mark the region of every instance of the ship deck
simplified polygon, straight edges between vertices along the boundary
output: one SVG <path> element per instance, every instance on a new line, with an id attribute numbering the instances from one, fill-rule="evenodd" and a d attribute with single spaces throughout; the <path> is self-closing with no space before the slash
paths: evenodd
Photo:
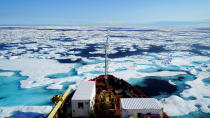
<path id="1" fill-rule="evenodd" d="M 119 79 L 111 75 L 108 75 L 108 78 L 106 82 L 103 75 L 102 75 L 97 78 L 90 80 L 91 81 L 96 81 L 96 87 L 95 106 L 95 117 L 116 117 L 116 118 L 120 117 L 120 98 L 146 98 L 147 96 L 145 95 L 137 89 L 128 83 L 121 79 Z"/>

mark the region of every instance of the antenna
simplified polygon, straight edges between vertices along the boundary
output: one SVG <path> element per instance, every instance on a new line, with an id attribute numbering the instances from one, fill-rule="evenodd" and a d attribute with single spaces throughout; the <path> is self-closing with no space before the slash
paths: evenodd
<path id="1" fill-rule="evenodd" d="M 107 76 L 108 72 L 108 47 L 109 45 L 108 40 L 109 38 L 108 33 L 107 31 L 106 40 L 105 53 L 105 80 L 109 79 L 108 78 Z"/>
<path id="2" fill-rule="evenodd" d="M 162 115 L 161 113 L 161 118 L 163 118 L 163 115 L 164 111 L 163 113 L 164 109 L 163 111 L 164 107 L 165 102 L 166 104 L 165 98 L 161 100 L 161 101 L 163 105 L 163 107 L 161 109 Z"/>

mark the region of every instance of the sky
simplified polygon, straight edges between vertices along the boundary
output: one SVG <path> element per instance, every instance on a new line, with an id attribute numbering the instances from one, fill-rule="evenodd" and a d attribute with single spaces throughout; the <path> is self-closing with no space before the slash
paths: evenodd
<path id="1" fill-rule="evenodd" d="M 210 0 L 0 0 L 0 25 L 71 25 L 87 25 L 100 26 L 100 25 L 133 26 L 144 25 L 149 26 L 158 25 L 162 26 L 167 25 L 210 25 Z"/>

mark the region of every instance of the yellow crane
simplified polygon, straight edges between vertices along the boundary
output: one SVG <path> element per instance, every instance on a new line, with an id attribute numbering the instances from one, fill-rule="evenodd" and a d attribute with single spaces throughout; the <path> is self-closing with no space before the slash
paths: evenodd
<path id="1" fill-rule="evenodd" d="M 52 97 L 51 99 L 54 104 L 56 104 L 56 105 L 48 116 L 47 118 L 54 118 L 58 110 L 65 100 L 71 89 L 72 88 L 68 88 L 65 92 L 62 97 L 58 95 Z"/>

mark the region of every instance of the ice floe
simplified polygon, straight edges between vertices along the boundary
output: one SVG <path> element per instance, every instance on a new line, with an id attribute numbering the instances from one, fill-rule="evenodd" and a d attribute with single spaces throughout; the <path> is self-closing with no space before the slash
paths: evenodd
<path id="1" fill-rule="evenodd" d="M 14 72 L 0 72 L 0 76 L 11 76 L 13 73 Z"/>
<path id="2" fill-rule="evenodd" d="M 13 106 L 11 107 L 0 107 L 0 117 L 3 118 L 11 116 L 15 111 L 24 112 L 31 112 L 43 114 L 47 114 L 51 111 L 52 107 L 53 106 Z"/>
<path id="3" fill-rule="evenodd" d="M 34 59 L 22 58 L 24 59 L 8 60 L 4 59 L 0 60 L 1 66 L 0 64 L 0 69 L 9 70 L 19 70 L 23 76 L 27 76 L 29 77 L 25 80 L 23 80 L 19 83 L 21 83 L 21 88 L 29 88 L 38 86 L 42 86 L 53 82 L 56 81 L 48 78 L 45 78 L 46 75 L 54 74 L 55 73 L 62 73 L 66 72 L 67 73 L 70 69 L 74 67 L 74 64 L 63 64 L 59 63 L 55 60 L 39 59 Z"/>
<path id="4" fill-rule="evenodd" d="M 173 116 L 182 115 L 187 114 L 193 111 L 195 111 L 198 109 L 194 106 L 195 102 L 196 101 L 186 101 L 179 97 L 174 95 L 171 96 L 165 99 L 165 102 L 163 104 L 164 110 L 168 115 Z"/>

